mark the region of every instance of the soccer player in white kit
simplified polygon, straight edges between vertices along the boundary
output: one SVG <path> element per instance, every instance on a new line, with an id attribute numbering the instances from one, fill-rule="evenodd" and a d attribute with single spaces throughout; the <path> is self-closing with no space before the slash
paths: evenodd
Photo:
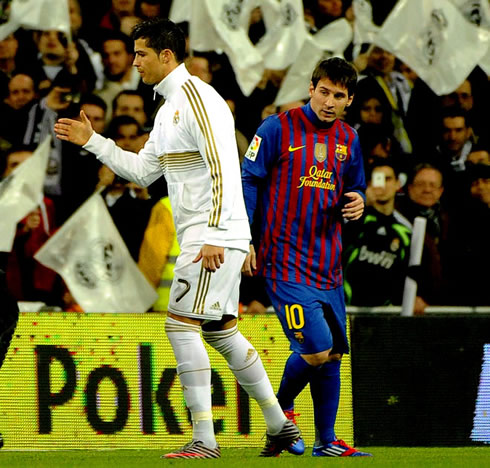
<path id="1" fill-rule="evenodd" d="M 114 142 L 94 132 L 83 110 L 78 121 L 61 117 L 54 126 L 57 138 L 81 145 L 121 177 L 146 187 L 163 174 L 166 179 L 181 253 L 176 262 L 165 329 L 177 362 L 177 371 L 192 418 L 193 434 L 192 441 L 174 452 L 166 454 L 165 458 L 220 458 L 220 449 L 214 434 L 211 397 L 211 366 L 201 336 L 224 357 L 241 386 L 258 402 L 267 424 L 267 440 L 260 456 L 275 456 L 300 438 L 300 431 L 282 412 L 258 353 L 237 329 L 238 300 L 242 264 L 248 252 L 251 237 L 243 197 L 233 117 L 226 103 L 213 88 L 188 72 L 183 63 L 185 51 L 185 37 L 181 30 L 169 20 L 160 18 L 140 22 L 131 33 L 136 45 L 134 63 L 144 83 L 154 86 L 154 91 L 164 97 L 165 102 L 156 115 L 153 129 L 143 149 L 137 154 L 122 150 Z"/>

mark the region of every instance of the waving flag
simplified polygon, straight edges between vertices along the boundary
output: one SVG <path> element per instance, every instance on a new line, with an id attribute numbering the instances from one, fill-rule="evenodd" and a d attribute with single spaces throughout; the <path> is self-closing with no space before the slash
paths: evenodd
<path id="1" fill-rule="evenodd" d="M 484 29 L 475 26 L 466 20 L 456 6 L 449 0 L 400 0 L 384 22 L 375 41 L 377 45 L 391 52 L 416 72 L 436 94 L 442 95 L 451 93 L 463 82 L 475 67 L 483 58 L 487 52 L 490 39 L 490 33 Z"/>
<path id="2" fill-rule="evenodd" d="M 35 255 L 36 260 L 55 271 L 63 278 L 74 298 L 86 312 L 124 312 L 141 313 L 146 312 L 159 296 L 137 267 L 121 237 L 100 194 L 96 193 L 87 200 L 40 249 Z"/>
<path id="3" fill-rule="evenodd" d="M 33 155 L 15 168 L 12 173 L 3 180 L 0 184 L 0 251 L 10 252 L 12 248 L 18 222 L 38 206 L 43 196 L 43 188 L 50 151 L 50 144 L 51 138 L 49 135 L 37 148 Z"/>
<path id="4" fill-rule="evenodd" d="M 354 21 L 353 25 L 354 35 L 353 39 L 354 49 L 353 54 L 355 58 L 359 55 L 362 44 L 366 43 L 370 44 L 374 42 L 375 38 L 379 31 L 379 27 L 374 24 L 372 16 L 372 6 L 370 0 L 353 0 L 352 5 L 354 13 Z"/>
<path id="5" fill-rule="evenodd" d="M 297 59 L 290 68 L 287 73 L 276 97 L 274 104 L 278 106 L 295 101 L 309 98 L 309 88 L 312 72 L 316 65 L 320 60 L 328 58 L 332 56 L 342 56 L 344 51 L 352 39 L 352 28 L 346 19 L 342 18 L 334 21 L 323 28 L 314 36 L 308 35 L 299 54 Z"/>
<path id="6" fill-rule="evenodd" d="M 2 40 L 20 27 L 27 29 L 42 30 L 52 30 L 61 31 L 71 38 L 71 30 L 68 3 L 68 0 L 12 0 L 10 7 L 10 13 L 8 22 L 0 26 L 0 40 Z"/>
<path id="7" fill-rule="evenodd" d="M 277 2 L 277 0 L 264 0 L 261 6 L 261 8 L 266 28 L 266 33 L 256 45 L 257 50 L 262 54 L 266 68 L 274 70 L 282 70 L 295 62 L 306 38 L 308 34 L 305 26 L 304 17 L 304 10 L 302 0 L 293 0 L 286 2 Z"/>
<path id="8" fill-rule="evenodd" d="M 490 4 L 488 0 L 451 0 L 469 22 L 485 30 L 490 31 Z M 484 71 L 488 75 L 490 75 L 490 43 L 485 54 L 478 64 Z"/>
<path id="9" fill-rule="evenodd" d="M 190 24 L 189 35 L 190 49 L 198 51 L 208 51 L 221 50 L 226 53 L 232 66 L 238 83 L 244 95 L 249 96 L 264 74 L 264 65 L 262 56 L 249 39 L 248 34 L 248 21 L 247 28 L 243 27 L 244 16 L 249 15 L 252 7 L 256 5 L 256 0 L 245 0 L 237 2 L 226 0 L 200 0 L 192 3 L 192 18 Z"/>

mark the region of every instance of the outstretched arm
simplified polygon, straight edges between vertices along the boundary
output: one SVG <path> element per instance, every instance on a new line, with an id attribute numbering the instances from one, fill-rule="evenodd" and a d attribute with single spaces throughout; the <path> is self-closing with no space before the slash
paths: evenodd
<path id="1" fill-rule="evenodd" d="M 83 110 L 80 113 L 80 120 L 75 120 L 67 118 L 62 118 L 58 120 L 54 127 L 54 130 L 58 139 L 66 141 L 82 146 L 86 144 L 92 135 L 94 131 L 90 122 Z"/>

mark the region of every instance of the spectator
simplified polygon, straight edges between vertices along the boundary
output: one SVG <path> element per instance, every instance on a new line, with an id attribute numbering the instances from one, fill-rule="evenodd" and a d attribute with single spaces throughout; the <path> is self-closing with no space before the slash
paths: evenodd
<path id="1" fill-rule="evenodd" d="M 22 69 L 32 73 L 41 93 L 48 90 L 58 74 L 62 71 L 76 77 L 79 82 L 80 90 L 85 91 L 90 91 L 94 89 L 96 80 L 96 76 L 89 59 L 85 52 L 81 55 L 76 42 L 68 42 L 66 35 L 58 31 L 52 30 L 34 32 L 34 39 L 38 49 L 38 58 L 33 64 L 29 63 L 24 64 Z"/>
<path id="2" fill-rule="evenodd" d="M 140 187 L 115 175 L 113 180 L 102 193 L 114 222 L 134 260 L 137 262 L 146 227 L 150 218 L 153 202 L 149 196 L 147 188 Z M 137 121 L 129 116 L 120 116 L 114 118 L 109 125 L 106 135 L 114 140 L 118 146 L 125 150 L 133 152 L 137 154 L 143 146 L 141 138 L 143 134 Z"/>
<path id="3" fill-rule="evenodd" d="M 36 102 L 29 110 L 27 123 L 23 139 L 23 144 L 36 146 L 42 142 L 48 135 L 52 136 L 51 149 L 44 186 L 44 193 L 51 198 L 55 204 L 56 220 L 57 225 L 61 225 L 92 192 L 96 181 L 96 164 L 88 163 L 87 153 L 80 152 L 79 148 L 74 145 L 62 142 L 54 136 L 53 125 L 59 116 L 70 115 L 78 115 L 80 95 L 78 84 L 73 75 L 63 72 L 56 77 L 50 90 L 46 97 Z"/>
<path id="4" fill-rule="evenodd" d="M 112 113 L 113 117 L 125 115 L 133 117 L 139 124 L 142 128 L 146 128 L 152 124 L 148 122 L 148 116 L 145 110 L 145 103 L 143 95 L 139 91 L 133 90 L 123 90 L 117 94 L 112 103 Z"/>
<path id="5" fill-rule="evenodd" d="M 80 105 L 80 109 L 83 110 L 86 115 L 90 121 L 94 130 L 98 133 L 104 133 L 105 127 L 105 117 L 107 110 L 107 106 L 104 100 L 98 96 L 94 94 L 85 94 L 81 96 Z"/>
<path id="6" fill-rule="evenodd" d="M 36 85 L 32 77 L 24 73 L 15 72 L 10 79 L 8 85 L 9 92 L 7 96 L 0 105 L 0 112 L 2 116 L 2 125 L 0 131 L 0 136 L 10 144 L 15 146 L 21 144 L 26 125 L 29 108 L 38 96 Z"/>
<path id="7" fill-rule="evenodd" d="M 356 223 L 346 223 L 343 228 L 343 242 L 345 246 L 343 257 L 344 279 L 346 304 L 357 306 L 380 306 L 401 304 L 405 279 L 407 274 L 410 244 L 411 223 L 395 209 L 395 198 L 400 188 L 399 172 L 392 160 L 385 158 L 375 161 L 370 168 L 371 172 L 366 193 L 368 203 L 363 220 Z"/>
<path id="8" fill-rule="evenodd" d="M 306 17 L 314 22 L 314 28 L 312 32 L 318 31 L 331 22 L 344 16 L 345 10 L 343 0 L 312 0 L 304 2 Z"/>
<path id="9" fill-rule="evenodd" d="M 359 92 L 366 92 L 365 87 L 376 92 L 384 97 L 385 101 L 391 110 L 391 119 L 393 126 L 394 136 L 398 141 L 403 151 L 408 154 L 412 154 L 412 145 L 405 127 L 405 120 L 411 95 L 411 87 L 404 75 L 394 70 L 395 62 L 395 56 L 389 52 L 377 46 L 371 46 L 368 52 L 367 61 L 367 66 L 364 72 L 366 77 L 361 80 L 359 84 Z"/>
<path id="10" fill-rule="evenodd" d="M 106 123 L 109 122 L 112 116 L 112 103 L 115 97 L 123 90 L 134 90 L 138 89 L 140 82 L 140 76 L 136 69 L 132 65 L 134 57 L 133 50 L 133 45 L 129 37 L 120 31 L 110 31 L 106 33 L 102 43 L 102 56 L 104 68 L 105 78 L 102 89 L 96 91 L 96 94 L 103 98 L 107 105 L 108 111 L 106 115 Z"/>
<path id="11" fill-rule="evenodd" d="M 16 35 L 13 33 L 2 40 L 0 40 L 0 97 L 2 100 L 8 95 L 8 83 L 18 64 L 16 58 L 19 47 L 19 43 Z"/>
<path id="12" fill-rule="evenodd" d="M 193 55 L 185 58 L 185 63 L 186 67 L 191 75 L 197 76 L 210 85 L 212 82 L 212 74 L 209 60 L 206 56 L 202 55 Z"/>
<path id="13" fill-rule="evenodd" d="M 72 40 L 76 45 L 80 58 L 80 63 L 83 68 L 87 68 L 92 75 L 89 90 L 99 89 L 103 86 L 104 74 L 101 54 L 93 49 L 83 35 L 83 19 L 80 6 L 80 0 L 69 0 L 69 9 L 71 29 Z"/>
<path id="14" fill-rule="evenodd" d="M 139 0 L 136 5 L 136 9 L 137 15 L 145 19 L 160 17 L 168 17 L 169 9 L 170 11 L 171 2 L 163 0 Z"/>
<path id="15" fill-rule="evenodd" d="M 443 175 L 439 168 L 428 163 L 422 163 L 415 166 L 411 172 L 407 183 L 405 195 L 397 198 L 396 207 L 412 224 L 417 216 L 427 219 L 422 262 L 419 271 L 415 276 L 418 284 L 418 295 L 415 306 L 415 313 L 422 313 L 428 305 L 436 305 L 444 303 L 443 287 L 444 283 L 442 264 L 442 259 L 447 240 L 449 221 L 449 214 L 441 203 L 444 190 Z"/>
<path id="16" fill-rule="evenodd" d="M 116 30 L 120 30 L 121 26 L 121 22 L 125 17 L 129 17 L 136 16 L 136 0 L 111 0 L 111 5 L 102 18 L 100 22 L 99 27 L 106 29 Z"/>
<path id="17" fill-rule="evenodd" d="M 59 303 L 59 299 L 55 285 L 57 276 L 55 272 L 45 267 L 34 259 L 34 255 L 55 230 L 55 209 L 53 201 L 46 197 L 42 197 L 39 202 L 39 206 L 19 222 L 12 250 L 8 257 L 7 270 L 7 286 L 17 301 L 40 301 L 50 305 L 55 305 Z M 7 177 L 20 164 L 32 155 L 32 151 L 24 147 L 13 148 L 6 156 L 6 167 L 1 177 Z"/>
<path id="18" fill-rule="evenodd" d="M 467 112 L 458 107 L 443 108 L 440 122 L 441 124 L 438 134 L 439 138 L 439 143 L 431 159 L 442 168 L 446 182 L 446 187 L 445 202 L 454 209 L 458 207 L 462 207 L 462 199 L 460 195 L 461 179 L 466 169 L 466 164 L 468 156 L 472 150 L 473 144 L 471 140 L 472 131 L 469 125 Z"/>
<path id="19" fill-rule="evenodd" d="M 158 293 L 159 297 L 151 309 L 157 311 L 168 311 L 168 306 L 170 294 L 170 289 L 173 278 L 173 273 L 176 260 L 180 250 L 178 242 L 169 199 L 168 197 L 163 197 L 152 207 L 150 219 L 146 228 L 139 253 L 138 262 L 138 266 L 150 283 L 154 286 Z"/>
<path id="20" fill-rule="evenodd" d="M 465 197 L 464 209 L 456 211 L 451 219 L 448 236 L 448 246 L 446 260 L 443 266 L 448 273 L 448 278 L 446 294 L 448 305 L 489 306 L 490 302 L 488 291 L 488 277 L 487 273 L 490 257 L 490 165 L 482 164 L 477 164 L 469 167 L 467 173 L 468 183 L 463 188 L 462 196 Z"/>

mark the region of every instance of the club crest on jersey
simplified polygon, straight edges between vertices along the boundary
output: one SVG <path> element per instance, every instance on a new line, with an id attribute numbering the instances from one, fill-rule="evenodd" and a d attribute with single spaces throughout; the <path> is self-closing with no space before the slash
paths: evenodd
<path id="1" fill-rule="evenodd" d="M 252 161 L 255 161 L 262 141 L 261 137 L 257 135 L 255 135 L 246 152 L 245 157 L 246 158 Z"/>
<path id="2" fill-rule="evenodd" d="M 294 332 L 294 336 L 297 341 L 301 344 L 304 343 L 304 336 L 302 332 Z"/>
<path id="3" fill-rule="evenodd" d="M 336 144 L 336 148 L 335 153 L 336 158 L 340 161 L 344 161 L 347 157 L 347 146 L 340 144 Z"/>
<path id="4" fill-rule="evenodd" d="M 316 143 L 314 149 L 314 155 L 316 160 L 321 163 L 322 162 L 326 159 L 327 153 L 327 148 L 325 143 Z"/>
<path id="5" fill-rule="evenodd" d="M 177 109 L 173 117 L 173 124 L 176 125 L 178 124 L 180 120 L 179 112 Z"/>

